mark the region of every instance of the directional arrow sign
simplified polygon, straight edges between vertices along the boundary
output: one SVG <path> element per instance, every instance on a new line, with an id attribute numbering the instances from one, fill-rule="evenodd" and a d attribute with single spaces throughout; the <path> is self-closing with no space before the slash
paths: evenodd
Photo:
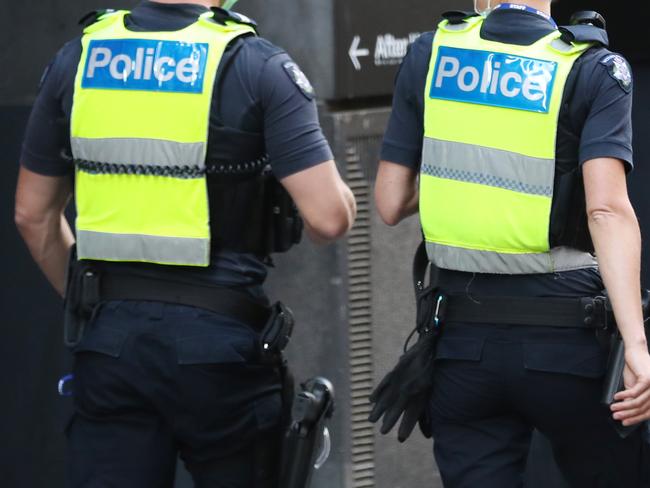
<path id="1" fill-rule="evenodd" d="M 360 50 L 359 46 L 361 39 L 358 35 L 354 37 L 348 53 L 353 65 L 354 65 L 355 70 L 360 71 L 361 69 L 361 65 L 358 58 L 371 55 L 369 49 L 361 48 Z"/>

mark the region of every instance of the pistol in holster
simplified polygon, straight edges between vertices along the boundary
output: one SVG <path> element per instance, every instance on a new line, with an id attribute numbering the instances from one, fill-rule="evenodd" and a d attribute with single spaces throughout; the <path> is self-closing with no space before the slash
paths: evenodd
<path id="1" fill-rule="evenodd" d="M 280 488 L 307 488 L 310 483 L 314 470 L 320 468 L 325 462 L 329 456 L 331 445 L 328 428 L 326 424 L 333 414 L 334 408 L 334 390 L 330 381 L 322 377 L 315 377 L 301 385 L 301 390 L 294 398 L 290 425 L 283 439 L 280 484 Z"/>
<path id="2" fill-rule="evenodd" d="M 91 321 L 100 300 L 100 273 L 89 263 L 77 260 L 74 245 L 69 258 L 66 282 L 66 291 L 64 301 L 64 344 L 68 347 L 74 347 L 80 342 L 87 324 Z"/>

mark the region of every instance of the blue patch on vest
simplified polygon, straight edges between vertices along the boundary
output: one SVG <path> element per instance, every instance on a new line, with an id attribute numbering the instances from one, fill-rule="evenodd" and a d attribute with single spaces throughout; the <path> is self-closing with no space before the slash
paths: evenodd
<path id="1" fill-rule="evenodd" d="M 90 42 L 82 82 L 82 88 L 91 88 L 196 93 L 202 93 L 209 46 L 207 43 L 190 43 L 173 41 L 134 39 L 94 40 Z"/>
<path id="2" fill-rule="evenodd" d="M 557 63 L 507 54 L 484 51 L 461 49 L 442 46 L 439 51 L 431 85 L 430 96 L 432 98 L 544 113 L 549 113 L 552 94 L 557 71 Z"/>

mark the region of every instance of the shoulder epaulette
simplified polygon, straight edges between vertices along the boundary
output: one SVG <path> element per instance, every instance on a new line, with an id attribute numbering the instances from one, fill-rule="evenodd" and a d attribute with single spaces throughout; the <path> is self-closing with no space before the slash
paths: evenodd
<path id="1" fill-rule="evenodd" d="M 470 11 L 451 10 L 453 11 L 448 11 L 443 13 L 442 16 L 443 18 L 453 25 L 461 24 L 462 23 L 469 18 L 475 17 L 480 15 L 474 12 Z"/>
<path id="2" fill-rule="evenodd" d="M 234 21 L 238 23 L 251 26 L 257 30 L 257 23 L 252 19 L 244 15 L 234 11 L 225 10 L 218 7 L 212 7 L 211 10 L 214 14 L 213 19 L 217 22 L 224 23 L 229 20 Z"/>
<path id="3" fill-rule="evenodd" d="M 86 13 L 77 23 L 85 28 L 95 23 L 105 14 L 115 12 L 115 9 L 99 9 L 95 10 Z"/>
<path id="4" fill-rule="evenodd" d="M 571 25 L 560 27 L 564 41 L 568 43 L 575 42 L 596 43 L 605 47 L 609 47 L 609 38 L 606 30 L 607 26 L 606 20 L 601 14 L 595 11 L 578 11 L 572 15 L 570 21 Z"/>
<path id="5" fill-rule="evenodd" d="M 609 47 L 609 40 L 607 30 L 591 25 L 572 25 L 570 26 L 563 26 L 559 28 L 562 35 L 563 40 L 568 43 L 576 42 L 583 43 L 594 43 L 599 44 L 605 47 Z"/>

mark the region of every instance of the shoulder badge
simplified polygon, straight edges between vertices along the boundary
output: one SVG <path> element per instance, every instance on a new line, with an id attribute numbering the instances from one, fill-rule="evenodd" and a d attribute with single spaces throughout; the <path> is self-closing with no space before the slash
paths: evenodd
<path id="1" fill-rule="evenodd" d="M 631 91 L 633 79 L 631 69 L 627 61 L 621 56 L 617 54 L 609 54 L 603 58 L 600 62 L 602 64 L 606 67 L 611 77 L 615 79 L 624 91 L 629 93 Z"/>
<path id="2" fill-rule="evenodd" d="M 300 89 L 304 96 L 311 100 L 315 97 L 315 93 L 314 89 L 309 80 L 296 63 L 292 61 L 288 61 L 283 64 L 283 68 L 288 75 L 296 86 Z"/>

